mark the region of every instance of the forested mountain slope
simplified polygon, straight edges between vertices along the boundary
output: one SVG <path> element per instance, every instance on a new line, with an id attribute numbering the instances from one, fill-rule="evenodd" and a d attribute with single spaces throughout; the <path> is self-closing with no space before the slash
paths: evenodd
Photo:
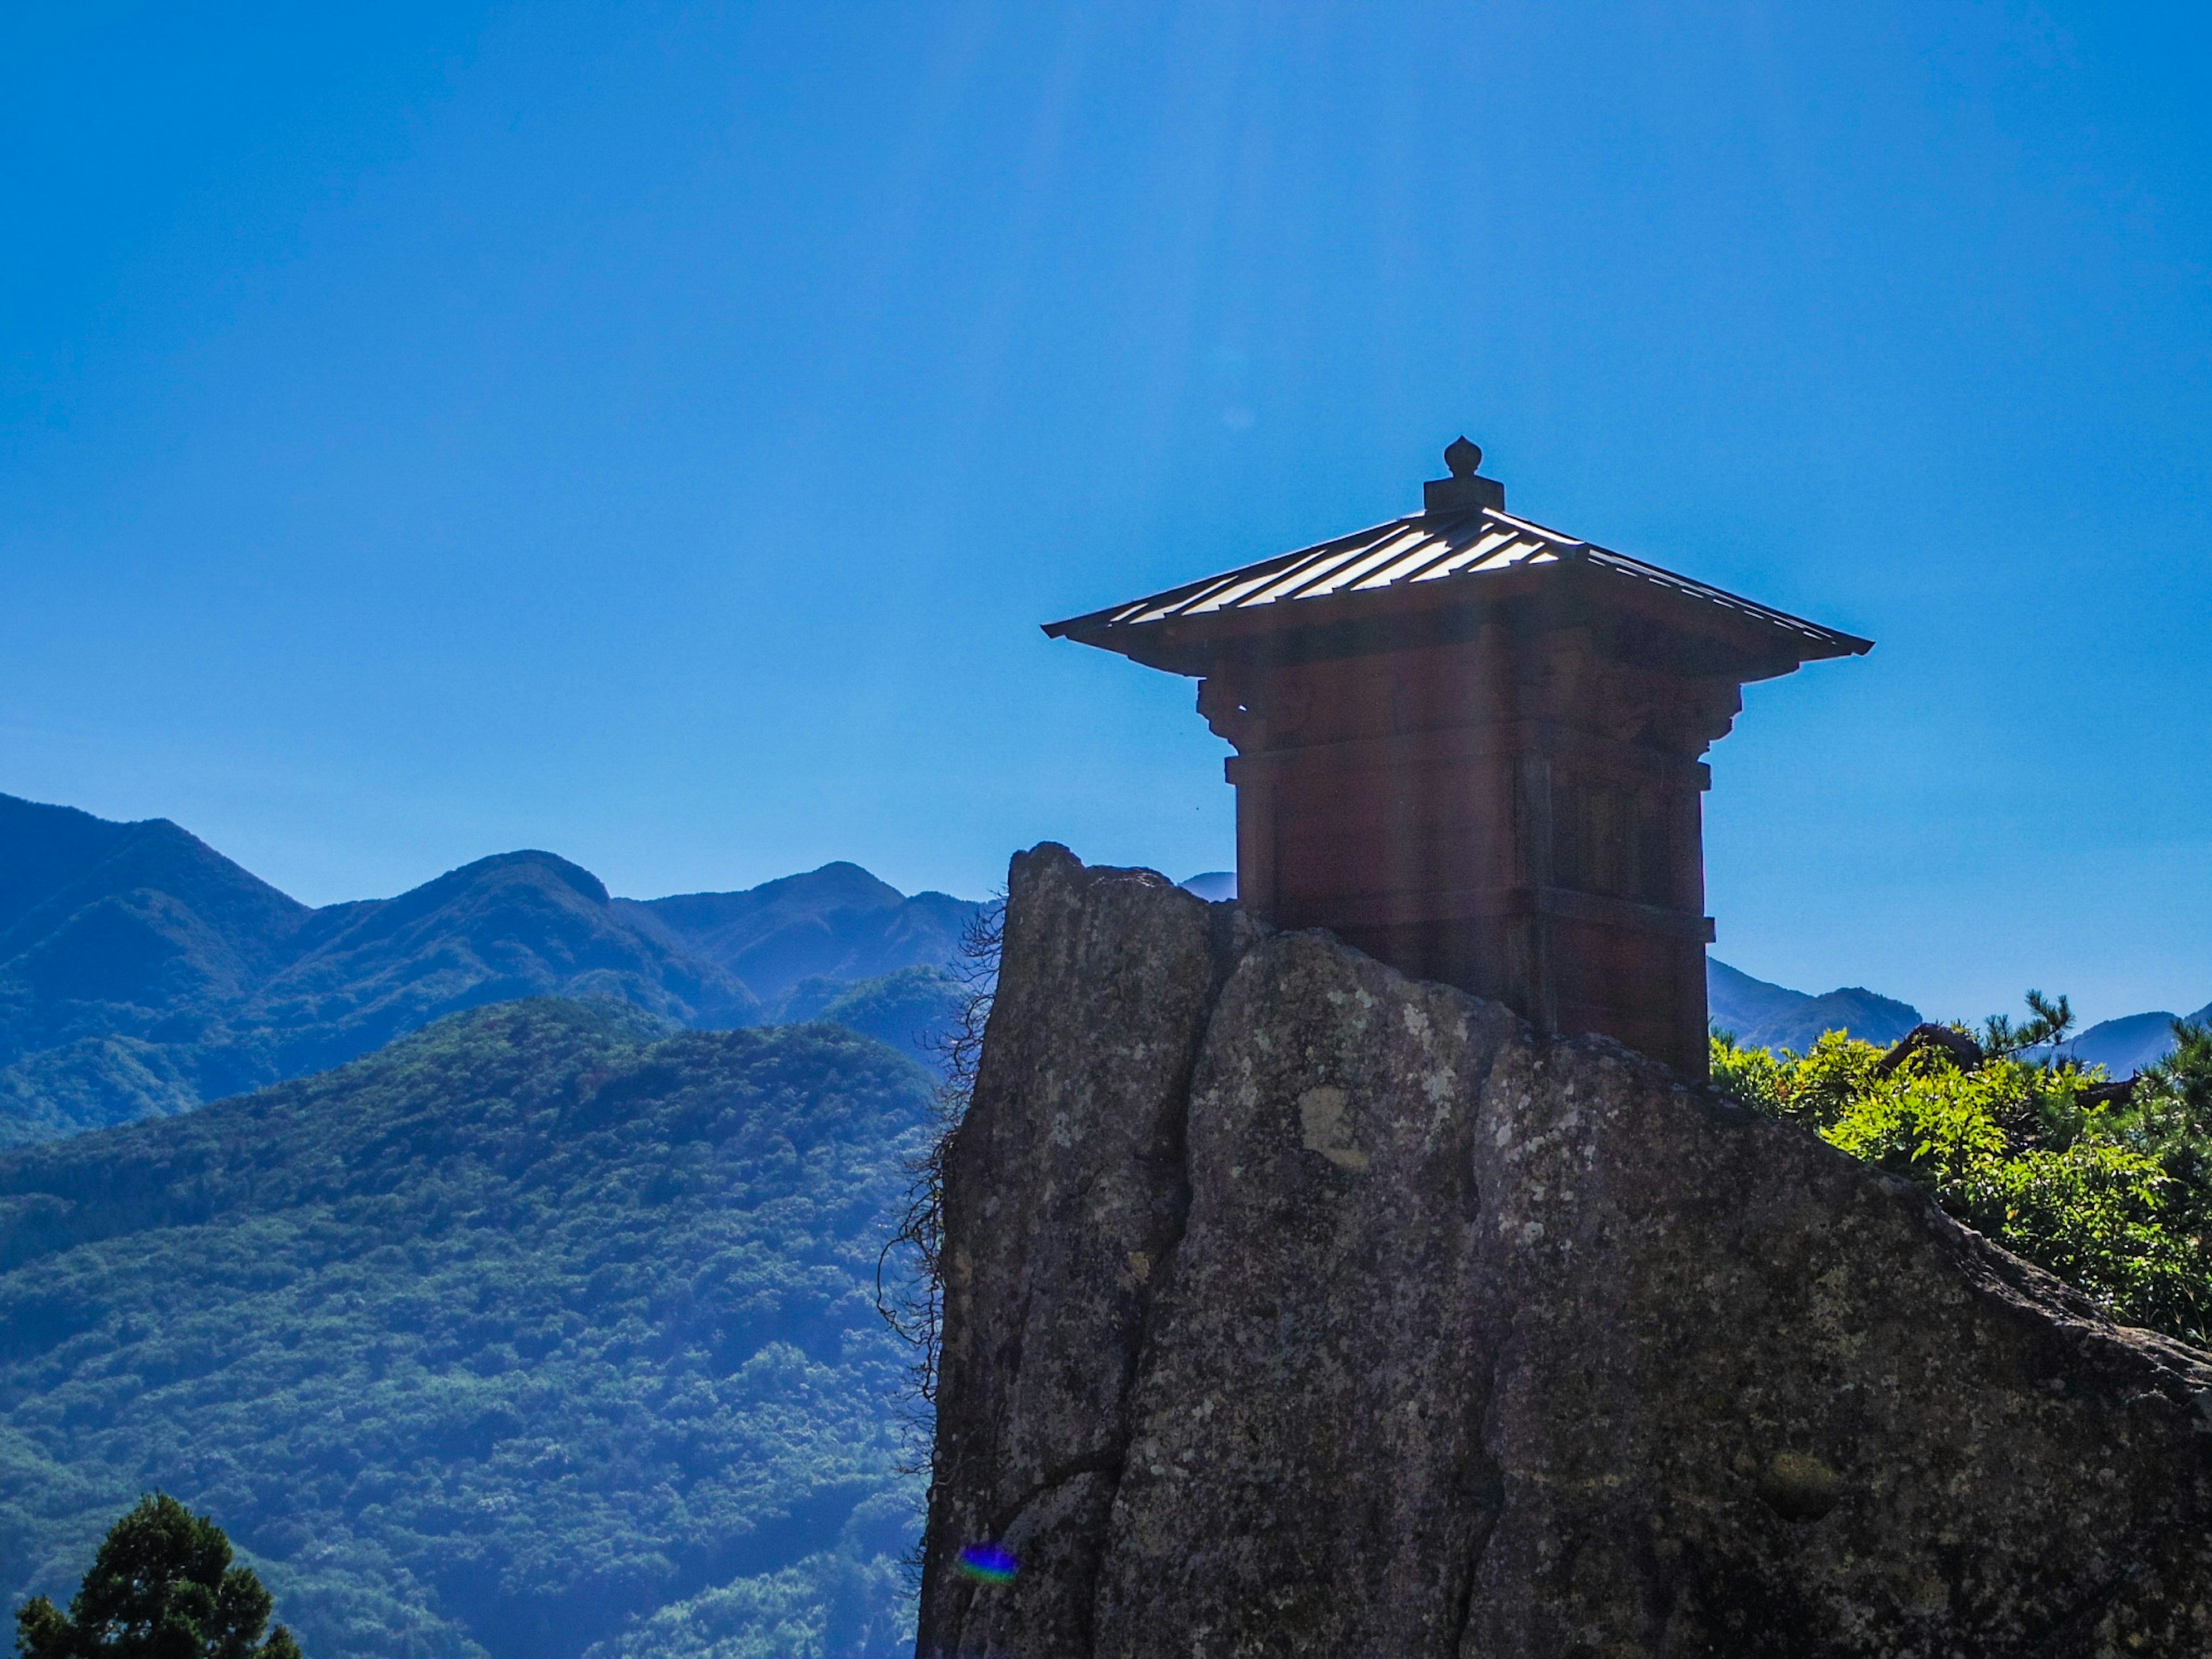
<path id="1" fill-rule="evenodd" d="M 781 1004 L 812 1014 L 863 980 L 951 961 L 971 903 L 934 893 L 906 897 L 852 865 L 835 865 L 747 891 L 643 902 L 611 899 L 597 877 L 549 852 L 523 851 L 478 860 L 396 897 L 313 908 L 297 903 L 165 819 L 125 824 L 0 795 L 0 1146 L 185 1109 L 204 1101 L 342 1063 L 452 1012 L 529 994 L 611 995 L 687 1026 L 720 1030 L 783 1018 Z M 910 1032 L 883 1033 L 910 1047 Z"/>
<path id="2" fill-rule="evenodd" d="M 905 1358 L 874 1312 L 877 1257 L 927 1121 L 928 1076 L 883 1046 L 829 1025 L 681 1033 L 617 1004 L 531 1000 L 460 1014 L 347 1067 L 194 1112 L 0 1155 L 0 1578 L 11 1594 L 65 1590 L 108 1520 L 153 1486 L 213 1514 L 260 1570 L 315 1659 L 573 1659 L 787 1652 L 870 1659 L 901 1651 L 898 1553 L 915 1522 L 896 1409 Z"/>

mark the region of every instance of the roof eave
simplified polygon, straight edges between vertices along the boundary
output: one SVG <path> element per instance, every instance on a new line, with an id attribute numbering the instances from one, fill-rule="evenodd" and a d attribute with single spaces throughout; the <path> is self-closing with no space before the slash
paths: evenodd
<path id="1" fill-rule="evenodd" d="M 1332 636 L 1341 638 L 1367 625 L 1458 610 L 1466 611 L 1462 627 L 1486 613 L 1553 589 L 1584 591 L 1689 636 L 1704 638 L 1735 659 L 1731 671 L 1746 682 L 1779 677 L 1808 662 L 1865 653 L 1873 643 L 1711 589 L 1715 600 L 1683 586 L 1630 569 L 1576 558 L 1526 565 L 1478 576 L 1168 617 L 1132 624 L 1112 620 L 1133 607 L 1124 604 L 1043 626 L 1045 634 L 1113 652 L 1164 672 L 1202 678 L 1221 658 L 1261 655 L 1298 657 Z"/>
<path id="2" fill-rule="evenodd" d="M 1744 674 L 1747 681 L 1778 677 L 1808 662 L 1866 654 L 1873 642 L 1701 584 L 1675 586 L 1669 572 L 1646 577 L 1641 571 L 1591 561 L 1580 563 L 1586 580 L 1602 582 L 1609 598 L 1619 597 L 1625 607 L 1669 623 L 1688 623 L 1697 632 L 1730 642 L 1750 655 L 1781 665 Z"/>

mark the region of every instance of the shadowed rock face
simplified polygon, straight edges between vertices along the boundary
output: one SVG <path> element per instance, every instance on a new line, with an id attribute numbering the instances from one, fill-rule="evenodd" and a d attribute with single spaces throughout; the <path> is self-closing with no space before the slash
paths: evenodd
<path id="1" fill-rule="evenodd" d="M 1088 869 L 1049 845 L 1015 860 L 1000 985 L 973 1106 L 948 1159 L 946 1330 L 919 1651 L 1024 1659 L 1279 1655 L 1628 1659 L 1634 1656 L 2067 1656 L 2212 1653 L 2212 1360 L 2153 1335 L 2107 1325 L 2081 1297 L 1948 1220 L 1918 1194 L 1795 1130 L 1740 1114 L 1603 1039 L 1539 1042 L 1501 1007 L 1402 976 L 1321 933 L 1272 935 L 1146 872 Z M 952 1570 L 963 1544 L 997 1540 L 1022 1562 L 1010 1584 L 975 1583 Z"/>

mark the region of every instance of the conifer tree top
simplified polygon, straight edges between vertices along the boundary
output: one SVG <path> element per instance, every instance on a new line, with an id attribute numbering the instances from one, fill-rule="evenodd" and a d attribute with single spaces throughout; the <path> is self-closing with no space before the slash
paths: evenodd
<path id="1" fill-rule="evenodd" d="M 18 1610 L 17 1653 L 29 1659 L 301 1659 L 298 1644 L 281 1624 L 263 1640 L 273 1600 L 250 1568 L 233 1566 L 230 1540 L 210 1516 L 194 1515 L 174 1498 L 158 1493 L 145 1497 L 110 1529 L 65 1616 L 46 1596 L 34 1597 Z"/>

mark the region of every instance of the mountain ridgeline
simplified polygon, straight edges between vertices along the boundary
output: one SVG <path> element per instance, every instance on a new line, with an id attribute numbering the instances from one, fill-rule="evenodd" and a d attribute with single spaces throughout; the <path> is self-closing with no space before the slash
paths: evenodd
<path id="1" fill-rule="evenodd" d="M 610 996 L 681 1026 L 712 1030 L 830 1017 L 915 1052 L 955 1000 L 945 972 L 976 904 L 934 892 L 906 896 L 853 864 L 839 863 L 739 892 L 686 895 L 641 902 L 612 897 L 590 872 L 547 852 L 523 851 L 480 860 L 396 897 L 313 908 L 299 903 L 167 820 L 115 823 L 78 811 L 0 796 L 0 1145 L 17 1144 L 163 1114 L 344 1063 L 457 1011 L 530 995 Z"/>
<path id="2" fill-rule="evenodd" d="M 1842 1030 L 1875 1044 L 1890 1044 L 1923 1021 L 1914 1007 L 1860 988 L 1847 988 L 1814 996 L 1761 981 L 1709 957 L 1707 962 L 1708 1004 L 1713 1023 L 1748 1047 L 1806 1051 L 1827 1030 Z"/>
<path id="3" fill-rule="evenodd" d="M 1760 981 L 1710 957 L 1707 963 L 1709 1006 L 1714 1024 L 1747 1048 L 1806 1053 L 1827 1031 L 1841 1031 L 1878 1046 L 1892 1043 L 1923 1021 L 1917 1009 L 1861 988 L 1847 988 L 1814 996 Z M 2131 1077 L 2172 1052 L 2176 1016 L 2165 1011 L 2119 1017 L 2089 1026 L 2063 1044 L 2064 1053 L 2085 1066 L 2102 1066 L 2114 1079 Z M 2212 1023 L 2212 1004 L 2186 1017 L 2191 1024 Z"/>

